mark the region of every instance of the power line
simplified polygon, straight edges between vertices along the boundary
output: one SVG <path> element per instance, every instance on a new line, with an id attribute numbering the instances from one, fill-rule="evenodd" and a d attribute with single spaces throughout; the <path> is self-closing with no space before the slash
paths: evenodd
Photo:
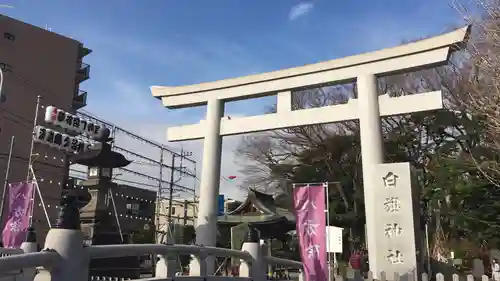
<path id="1" fill-rule="evenodd" d="M 18 125 L 31 130 L 30 126 L 27 125 L 22 123 L 18 120 L 13 119 L 7 116 L 3 116 L 4 119 L 8 120 L 17 124 Z"/>
<path id="2" fill-rule="evenodd" d="M 142 182 L 124 179 L 123 179 L 115 177 L 112 180 L 112 181 L 121 182 L 138 185 L 144 186 L 148 186 L 153 188 L 157 188 L 157 185 L 150 184 Z M 75 169 L 70 169 L 70 173 L 85 174 L 85 175 L 88 174 L 84 171 L 82 171 Z M 186 194 L 188 190 L 174 189 L 175 192 L 186 192 Z M 82 177 L 80 178 L 77 179 L 86 180 L 86 177 Z M 163 198 L 166 199 L 168 198 Z"/>
<path id="3" fill-rule="evenodd" d="M 140 136 L 122 128 L 113 124 L 108 124 L 106 125 L 112 126 L 117 130 L 131 137 L 147 143 L 158 148 L 166 151 L 172 154 L 182 158 L 194 164 L 196 163 L 196 161 L 184 155 L 182 155 L 174 151 L 174 149 L 168 146 L 146 138 Z M 85 110 L 81 109 L 80 109 L 77 113 L 82 115 L 88 118 L 92 118 L 99 121 L 103 122 L 103 119 L 102 119 L 95 115 Z"/>
<path id="4" fill-rule="evenodd" d="M 21 73 L 16 70 L 15 72 L 11 70 L 9 71 L 4 71 L 4 76 L 5 82 L 11 81 L 13 81 L 7 78 L 14 78 L 12 79 L 21 83 L 17 85 L 27 86 L 35 90 L 39 95 L 44 96 L 56 96 L 67 95 L 67 93 L 54 93 L 54 91 L 45 86 L 38 83 L 34 83 L 32 78 L 30 79 L 29 79 Z M 5 88 L 5 84 L 4 82 L 4 86 Z"/>
<path id="5" fill-rule="evenodd" d="M 33 120 L 29 120 L 23 117 L 18 114 L 15 113 L 4 107 L 3 110 L 4 111 L 10 114 L 15 117 L 20 119 L 22 121 L 27 123 L 28 124 L 32 125 Z"/>
<path id="6" fill-rule="evenodd" d="M 171 148 L 167 146 L 148 139 L 123 129 L 84 110 L 80 109 L 75 114 L 81 117 L 96 121 L 101 124 L 108 126 L 112 131 L 112 137 L 116 138 L 116 134 L 119 133 L 132 138 L 153 147 L 159 148 L 162 156 L 162 160 L 158 161 L 125 148 L 117 146 L 115 141 L 113 146 L 113 150 L 118 151 L 122 150 L 142 160 L 157 165 L 151 165 L 159 168 L 160 178 L 153 177 L 137 171 L 132 168 L 129 169 L 125 168 L 118 169 L 118 171 L 123 171 L 134 175 L 143 179 L 158 182 L 158 187 L 151 184 L 137 182 L 126 179 L 116 179 L 114 180 L 138 185 L 139 188 L 152 187 L 157 188 L 157 197 L 162 199 L 163 185 L 168 183 L 171 191 L 188 193 L 196 196 L 195 191 L 196 184 L 192 189 L 173 182 L 164 181 L 162 175 L 164 167 L 170 169 L 172 176 L 175 171 L 180 172 L 181 178 L 186 175 L 195 179 L 196 174 L 182 168 L 174 167 L 175 165 L 170 166 L 163 164 L 163 153 L 166 151 L 171 154 L 173 158 L 180 155 L 180 158 L 194 165 L 194 169 L 196 172 L 196 161 L 176 152 Z M 20 73 L 12 73 L 12 69 L 5 77 L 7 82 L 29 92 L 34 91 L 39 95 L 46 97 L 53 97 L 52 99 L 59 97 L 65 96 L 68 94 L 61 92 L 57 94 L 43 84 L 45 80 L 33 82 L 33 79 L 28 79 Z M 27 129 L 32 133 L 32 121 L 20 115 L 5 107 L 9 103 L 4 103 L 3 110 L 5 119 Z M 61 176 L 61 180 L 66 177 L 70 177 L 69 172 L 84 174 L 80 171 L 77 172 L 69 167 L 61 171 L 50 171 L 53 173 Z M 65 168 L 55 165 L 48 165 L 52 167 Z M 22 160 L 28 161 L 31 159 L 23 159 Z"/>
<path id="7" fill-rule="evenodd" d="M 166 168 L 172 169 L 186 175 L 193 177 L 199 181 L 201 180 L 193 173 L 185 170 L 179 167 L 172 167 L 168 165 L 160 163 L 160 162 L 145 156 L 136 153 L 124 148 L 118 146 L 114 146 L 113 149 L 144 159 L 153 164 L 155 164 L 151 166 L 160 165 Z M 95 120 L 108 126 L 109 127 L 115 127 L 111 123 L 104 121 L 87 113 L 84 116 L 95 119 Z M 224 176 L 220 176 L 220 179 L 225 181 L 234 185 L 238 188 L 242 190 L 247 190 L 244 187 L 237 185 L 231 180 Z M 19 118 L 28 123 L 32 123 L 28 120 L 23 118 L 18 115 L 6 110 L 10 114 Z M 23 124 L 18 121 L 5 117 L 7 119 L 20 125 L 30 129 L 28 126 Z M 137 176 L 146 177 L 151 177 L 140 173 L 136 173 Z M 182 156 L 183 158 L 188 160 L 193 161 L 185 156 Z M 133 161 L 133 163 L 140 164 L 148 164 L 146 163 L 140 163 Z M 114 128 L 122 130 L 119 126 Z M 144 140 L 141 137 L 140 140 Z M 172 155 L 178 155 L 177 153 Z M 129 171 L 132 173 L 134 171 Z"/>
<path id="8" fill-rule="evenodd" d="M 130 154 L 136 157 L 147 160 L 149 162 L 159 165 L 159 169 L 166 168 L 173 169 L 179 172 L 183 175 L 194 177 L 194 174 L 190 173 L 190 172 L 177 167 L 172 167 L 168 166 L 148 157 L 144 156 L 121 147 L 115 145 L 112 149 L 117 150 Z M 166 146 L 162 146 L 144 138 L 128 132 L 116 126 L 111 123 L 97 118 L 88 114 L 83 114 L 85 117 L 93 119 L 99 123 L 105 124 L 106 126 L 111 127 L 117 130 L 123 131 L 140 140 L 157 147 L 161 147 L 163 150 Z M 27 129 L 31 130 L 32 128 L 26 124 L 28 124 L 32 122 L 6 108 L 3 108 L 4 112 L 5 112 L 20 120 L 17 120 L 7 116 L 4 116 L 5 119 L 15 123 Z M 142 173 L 138 173 L 131 170 L 126 170 L 129 172 L 141 177 L 146 177 L 151 180 L 157 181 L 160 179 L 146 175 Z M 193 190 L 186 187 L 181 187 L 186 191 L 191 191 Z M 167 151 L 172 153 L 174 156 L 178 154 L 167 149 Z M 190 162 L 194 160 L 186 159 Z M 22 122 L 27 123 L 23 124 Z"/>
<path id="9" fill-rule="evenodd" d="M 171 167 L 163 163 L 163 161 L 156 161 L 156 160 L 116 145 L 116 141 L 112 150 L 125 152 L 151 164 L 156 164 L 151 166 L 159 167 L 160 171 L 160 179 L 136 171 L 133 169 L 119 169 L 117 170 L 125 171 L 141 178 L 145 178 L 151 181 L 158 182 L 158 197 L 162 197 L 163 187 L 164 184 L 170 184 L 170 190 L 177 192 L 182 192 L 195 195 L 195 181 L 192 189 L 173 182 L 171 183 L 164 181 L 161 175 L 164 168 L 170 169 L 172 174 L 176 171 L 181 173 L 181 178 L 185 175 L 195 178 L 196 174 L 182 167 Z M 120 133 L 149 145 L 160 149 L 162 155 L 165 150 L 173 156 L 171 157 L 179 156 L 183 160 L 195 165 L 196 171 L 196 161 L 176 152 L 171 148 L 167 146 L 142 137 L 102 119 L 93 114 L 82 109 L 76 111 L 76 115 L 96 121 L 101 124 L 108 126 L 112 131 L 112 136 L 116 138 L 116 134 Z M 13 78 L 13 80 L 19 82 L 16 84 L 26 85 L 30 88 L 35 88 L 40 95 L 45 96 L 59 96 L 43 85 L 32 82 L 21 75 L 10 72 L 6 78 Z M 27 120 L 23 117 L 4 107 L 4 112 L 12 116 L 9 120 L 27 129 L 31 130 L 33 129 L 27 124 L 31 124 L 31 120 Z M 116 181 L 126 182 L 130 184 L 134 184 L 141 188 L 154 186 L 152 184 L 136 182 L 118 178 Z M 145 164 L 138 161 L 135 161 L 136 164 Z M 11 79 L 6 80 L 11 81 Z"/>
<path id="10" fill-rule="evenodd" d="M 122 152 L 125 153 L 141 158 L 150 162 L 157 165 L 163 166 L 167 168 L 172 169 L 181 173 L 181 174 L 185 174 L 190 176 L 192 177 L 196 176 L 194 174 L 187 172 L 180 167 L 170 166 L 161 162 L 142 155 L 140 155 L 136 153 L 118 146 L 114 146 L 113 148 Z"/>

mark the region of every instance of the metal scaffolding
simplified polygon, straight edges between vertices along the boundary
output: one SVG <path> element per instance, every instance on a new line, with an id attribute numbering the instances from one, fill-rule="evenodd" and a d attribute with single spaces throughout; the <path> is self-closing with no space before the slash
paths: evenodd
<path id="1" fill-rule="evenodd" d="M 165 215 L 162 211 L 166 209 L 164 203 L 168 202 L 170 207 L 173 199 L 187 199 L 195 201 L 196 197 L 195 188 L 197 179 L 196 174 L 196 162 L 188 157 L 192 153 L 181 150 L 177 151 L 164 145 L 148 139 L 121 128 L 110 122 L 102 119 L 87 112 L 79 111 L 77 115 L 97 123 L 102 124 L 110 129 L 112 138 L 114 138 L 114 142 L 112 146 L 113 150 L 122 154 L 132 162 L 128 167 L 113 169 L 113 182 L 149 190 L 153 190 L 157 192 L 156 214 L 155 213 L 157 231 L 162 228 L 160 224 L 160 216 Z M 86 167 L 76 164 L 71 166 L 70 171 L 70 175 L 76 178 L 85 179 L 87 174 Z M 171 214 L 170 209 L 167 209 L 169 218 Z"/>

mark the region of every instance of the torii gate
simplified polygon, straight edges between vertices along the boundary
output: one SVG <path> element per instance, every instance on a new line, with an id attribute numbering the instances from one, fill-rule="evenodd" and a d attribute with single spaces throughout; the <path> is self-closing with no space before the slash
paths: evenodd
<path id="1" fill-rule="evenodd" d="M 380 198 L 377 194 L 380 190 L 375 183 L 380 175 L 383 162 L 383 152 L 380 117 L 438 109 L 443 108 L 441 91 L 396 97 L 377 94 L 376 76 L 385 74 L 432 67 L 446 64 L 453 47 L 464 42 L 467 38 L 470 31 L 469 26 L 438 36 L 408 44 L 364 54 L 298 67 L 271 72 L 193 85 L 173 87 L 161 86 L 152 86 L 151 90 L 154 97 L 161 99 L 165 107 L 172 109 L 207 105 L 206 119 L 197 124 L 168 128 L 168 141 L 178 141 L 204 139 L 204 144 L 196 243 L 208 246 L 215 246 L 217 229 L 217 197 L 219 189 L 222 137 L 232 135 L 258 132 L 306 125 L 331 123 L 359 118 L 366 215 L 367 235 L 370 268 L 376 279 L 379 272 L 407 272 L 416 268 L 415 247 L 415 235 L 412 234 L 399 242 L 386 242 L 392 245 L 404 243 L 412 245 L 413 250 L 405 253 L 406 264 L 399 254 L 385 254 L 382 241 L 386 238 L 378 217 Z M 291 109 L 291 90 L 354 79 L 357 83 L 358 97 L 344 104 L 297 110 Z M 273 114 L 234 118 L 224 118 L 224 102 L 277 94 L 277 112 Z M 412 212 L 405 213 L 406 220 L 413 221 Z M 411 193 L 411 188 L 408 184 L 404 193 Z M 211 264 L 207 264 L 208 270 L 213 271 Z M 411 196 L 405 201 L 412 202 Z M 415 233 L 410 229 L 406 233 Z"/>

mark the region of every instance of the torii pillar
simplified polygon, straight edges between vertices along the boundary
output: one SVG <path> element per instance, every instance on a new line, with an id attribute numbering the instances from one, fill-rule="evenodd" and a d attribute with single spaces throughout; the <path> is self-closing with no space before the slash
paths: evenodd
<path id="1" fill-rule="evenodd" d="M 380 117 L 438 109 L 443 108 L 441 91 L 397 97 L 379 96 L 377 92 L 377 76 L 447 64 L 449 56 L 454 46 L 465 41 L 469 32 L 468 26 L 449 33 L 389 49 L 278 71 L 194 85 L 171 87 L 152 86 L 152 95 L 160 99 L 167 108 L 177 108 L 207 105 L 206 119 L 197 124 L 168 128 L 168 141 L 204 139 L 204 147 L 197 228 L 196 243 L 208 246 L 215 246 L 217 229 L 217 198 L 219 186 L 222 136 L 259 132 L 300 126 L 331 123 L 356 119 L 360 119 L 360 131 L 368 248 L 370 268 L 376 278 L 384 271 L 391 280 L 395 273 L 401 275 L 417 269 L 414 217 L 415 213 L 412 207 L 412 190 L 409 177 L 408 163 L 383 164 L 383 150 Z M 349 80 L 357 82 L 358 97 L 344 104 L 298 110 L 291 110 L 291 91 L 307 87 L 314 87 Z M 228 119 L 223 117 L 223 101 L 247 99 L 266 95 L 277 95 L 277 112 L 273 114 Z M 400 173 L 400 188 L 383 186 L 381 173 Z M 394 226 L 404 230 L 391 232 L 399 235 L 388 235 L 387 226 Z M 394 204 L 402 207 L 393 209 L 390 204 L 382 201 L 390 199 L 400 200 Z M 213 264 L 208 263 L 208 273 L 213 273 Z"/>

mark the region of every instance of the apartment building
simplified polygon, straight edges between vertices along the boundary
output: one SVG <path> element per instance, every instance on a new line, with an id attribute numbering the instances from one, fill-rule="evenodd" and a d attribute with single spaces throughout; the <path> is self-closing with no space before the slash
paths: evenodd
<path id="1" fill-rule="evenodd" d="M 198 210 L 198 200 L 187 200 L 173 199 L 171 209 L 169 209 L 169 200 L 162 200 L 157 208 L 157 217 L 156 217 L 158 228 L 157 240 L 165 243 L 168 236 L 166 234 L 170 231 L 173 235 L 178 243 L 186 242 L 189 238 L 185 232 L 185 226 L 195 226 Z M 235 209 L 242 203 L 240 201 L 229 198 L 224 198 L 224 211 L 227 212 Z M 171 217 L 171 226 L 169 229 L 169 212 Z"/>
<path id="2" fill-rule="evenodd" d="M 37 123 L 42 125 L 45 106 L 53 105 L 68 112 L 73 112 L 86 105 L 87 93 L 80 89 L 80 84 L 89 78 L 90 66 L 81 61 L 85 56 L 91 53 L 90 49 L 84 47 L 83 43 L 0 14 L 0 65 L 3 75 L 3 85 L 2 90 L 6 98 L 0 105 L 0 177 L 3 187 L 11 137 L 15 137 L 12 159 L 8 181 L 13 182 L 25 181 L 27 177 L 31 143 L 33 123 L 38 94 L 41 98 L 42 107 L 38 115 Z M 45 204 L 53 206 L 59 204 L 64 180 L 67 176 L 67 165 L 61 151 L 37 143 L 34 148 L 33 166 Z M 35 226 L 40 243 L 49 227 L 38 197 L 35 204 L 34 216 Z M 47 208 L 51 223 L 55 222 L 57 208 Z"/>
<path id="3" fill-rule="evenodd" d="M 156 215 L 155 222 L 157 233 L 157 242 L 167 242 L 169 232 L 177 240 L 174 242 L 182 243 L 185 235 L 185 226 L 190 227 L 194 227 L 196 220 L 196 216 L 198 208 L 198 202 L 195 200 L 187 200 L 173 199 L 171 208 L 169 210 L 169 200 L 165 199 L 160 201 L 156 204 Z M 169 214 L 170 216 L 171 223 L 169 223 Z"/>

